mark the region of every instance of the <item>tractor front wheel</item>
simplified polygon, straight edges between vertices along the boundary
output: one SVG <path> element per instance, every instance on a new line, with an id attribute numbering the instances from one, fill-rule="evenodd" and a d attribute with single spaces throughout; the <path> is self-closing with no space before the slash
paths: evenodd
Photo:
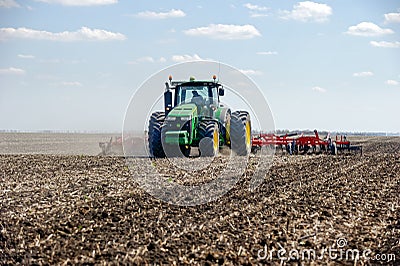
<path id="1" fill-rule="evenodd" d="M 199 143 L 200 155 L 206 157 L 213 157 L 218 155 L 219 147 L 219 129 L 218 124 L 214 121 L 204 121 L 200 123 L 199 127 L 199 131 L 200 141 Z"/>

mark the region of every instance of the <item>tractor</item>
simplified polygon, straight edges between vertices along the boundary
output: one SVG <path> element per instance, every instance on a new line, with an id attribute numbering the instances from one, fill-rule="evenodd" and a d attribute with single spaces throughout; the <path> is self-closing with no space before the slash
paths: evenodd
<path id="1" fill-rule="evenodd" d="M 170 157 L 189 157 L 192 147 L 198 147 L 200 156 L 211 157 L 218 155 L 219 149 L 223 146 L 228 146 L 236 155 L 243 156 L 247 156 L 251 150 L 251 125 L 250 116 L 247 111 L 232 111 L 221 103 L 220 97 L 224 96 L 224 89 L 214 75 L 212 80 L 205 80 L 199 81 L 192 77 L 187 81 L 173 81 L 171 76 L 169 76 L 169 82 L 165 82 L 164 103 L 164 111 L 157 111 L 152 113 L 149 121 L 148 136 L 149 150 L 150 156 L 157 158 Z"/>

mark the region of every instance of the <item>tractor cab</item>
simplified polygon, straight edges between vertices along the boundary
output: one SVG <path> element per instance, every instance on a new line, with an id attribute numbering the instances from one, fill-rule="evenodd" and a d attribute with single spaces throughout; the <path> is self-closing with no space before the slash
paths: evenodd
<path id="1" fill-rule="evenodd" d="M 170 82 L 166 84 L 166 90 L 164 94 L 165 114 L 168 115 L 171 110 L 176 107 L 188 104 L 194 104 L 196 107 L 198 116 L 203 117 L 213 117 L 216 109 L 218 109 L 220 102 L 219 96 L 224 96 L 224 91 L 223 86 L 216 81 L 216 76 L 213 76 L 213 81 L 196 81 L 192 76 L 189 81 L 172 81 L 172 77 L 170 75 Z"/>
<path id="2" fill-rule="evenodd" d="M 219 95 L 218 90 L 222 90 L 221 85 L 216 83 L 210 82 L 187 82 L 189 83 L 184 83 L 176 87 L 175 92 L 175 107 L 184 104 L 196 104 L 197 112 L 200 117 L 213 117 L 215 111 L 219 106 Z"/>

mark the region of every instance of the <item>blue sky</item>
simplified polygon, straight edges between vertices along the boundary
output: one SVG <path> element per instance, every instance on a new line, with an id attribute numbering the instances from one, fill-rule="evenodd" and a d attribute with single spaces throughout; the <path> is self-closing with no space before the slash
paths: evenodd
<path id="1" fill-rule="evenodd" d="M 308 129 L 358 131 L 379 131 L 400 132 L 399 116 L 400 112 L 400 2 L 391 0 L 320 1 L 167 1 L 69 0 L 38 0 L 34 1 L 0 0 L 0 130 L 90 130 L 121 131 L 125 111 L 132 93 L 152 74 L 171 65 L 190 60 L 210 59 L 228 64 L 241 70 L 255 81 L 266 97 L 274 116 L 276 129 Z M 162 94 L 163 84 L 158 89 Z"/>

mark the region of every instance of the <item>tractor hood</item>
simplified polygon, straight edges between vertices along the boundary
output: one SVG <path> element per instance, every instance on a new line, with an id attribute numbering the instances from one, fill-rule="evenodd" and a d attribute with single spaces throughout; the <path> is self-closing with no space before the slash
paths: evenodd
<path id="1" fill-rule="evenodd" d="M 172 110 L 170 112 L 168 115 L 166 121 L 171 120 L 175 118 L 186 118 L 187 120 L 192 118 L 195 113 L 196 115 L 197 111 L 197 107 L 196 105 L 192 103 L 187 103 L 189 104 L 183 104 L 176 107 Z"/>

